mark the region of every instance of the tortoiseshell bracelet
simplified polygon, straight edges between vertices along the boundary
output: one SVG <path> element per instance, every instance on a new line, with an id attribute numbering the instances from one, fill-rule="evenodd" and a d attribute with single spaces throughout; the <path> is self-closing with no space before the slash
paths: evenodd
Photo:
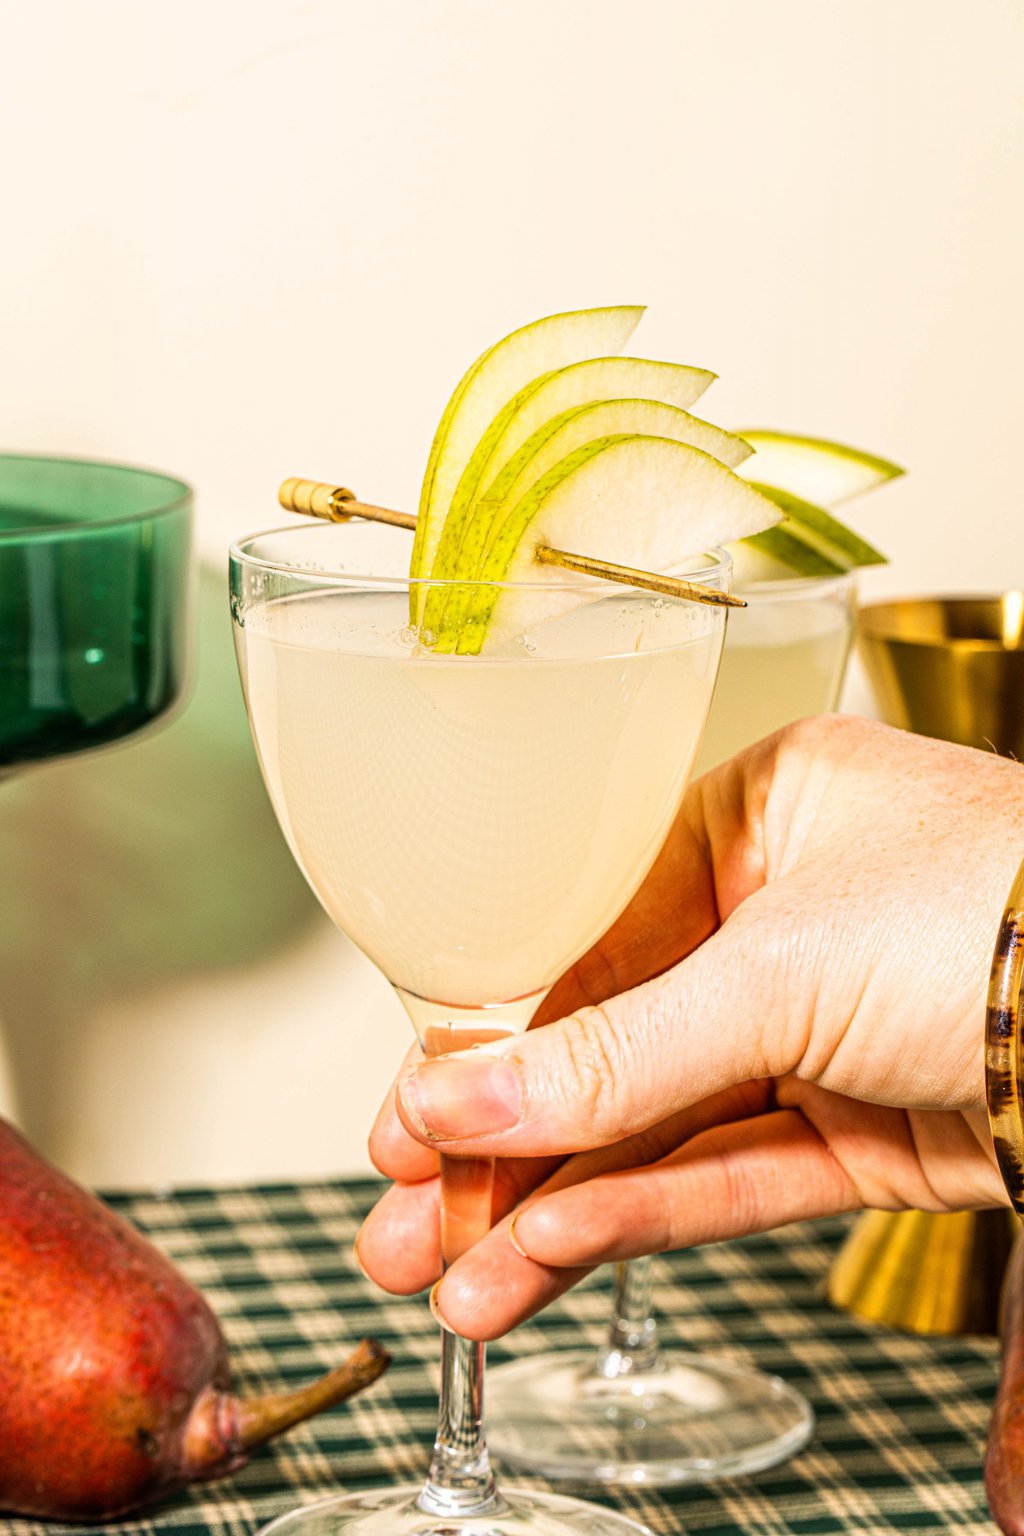
<path id="1" fill-rule="evenodd" d="M 986 1029 L 986 1094 L 991 1129 L 999 1167 L 1011 1201 L 1018 1216 L 1024 1216 L 1024 1116 L 1022 1112 L 1022 1081 L 1021 984 L 1024 973 L 1024 862 L 1014 880 L 1005 909 L 994 954 L 989 987 Z"/>

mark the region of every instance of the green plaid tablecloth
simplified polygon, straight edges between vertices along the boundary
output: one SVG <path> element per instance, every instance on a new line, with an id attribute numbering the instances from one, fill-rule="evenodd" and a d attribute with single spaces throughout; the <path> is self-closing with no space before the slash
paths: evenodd
<path id="1" fill-rule="evenodd" d="M 818 1426 L 810 1446 L 783 1467 L 749 1477 L 662 1494 L 628 1492 L 612 1501 L 660 1533 L 767 1536 L 946 1531 L 992 1536 L 981 1479 L 983 1446 L 997 1370 L 997 1345 L 991 1340 L 918 1338 L 876 1329 L 829 1309 L 823 1298 L 824 1275 L 846 1224 L 832 1220 L 662 1258 L 656 1265 L 656 1297 L 667 1337 L 778 1373 L 812 1399 Z M 231 1346 L 238 1387 L 263 1392 L 297 1384 L 329 1367 L 362 1335 L 374 1334 L 394 1353 L 390 1371 L 365 1393 L 260 1451 L 234 1479 L 198 1486 L 155 1509 L 151 1516 L 109 1528 L 126 1533 L 186 1532 L 186 1536 L 247 1536 L 269 1517 L 340 1490 L 418 1479 L 425 1471 L 434 1425 L 439 1337 L 422 1298 L 387 1298 L 362 1277 L 352 1261 L 352 1239 L 380 1184 L 364 1180 L 112 1198 L 111 1203 L 138 1223 L 203 1291 L 217 1311 Z M 493 1360 L 602 1340 L 608 1312 L 608 1272 L 603 1272 L 491 1352 Z M 82 1529 L 13 1519 L 0 1522 L 1 1536 L 35 1536 Z"/>

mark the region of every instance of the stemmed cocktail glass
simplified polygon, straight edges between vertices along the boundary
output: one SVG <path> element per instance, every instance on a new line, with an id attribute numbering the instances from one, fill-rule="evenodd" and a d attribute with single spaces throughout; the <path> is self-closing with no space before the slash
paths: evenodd
<path id="1" fill-rule="evenodd" d="M 109 463 L 19 455 L 0 455 L 0 775 L 47 760 L 110 744 L 142 729 L 167 711 L 180 695 L 186 666 L 191 492 L 183 482 L 151 471 Z"/>
<path id="2" fill-rule="evenodd" d="M 552 572 L 501 591 L 481 655 L 442 655 L 421 649 L 409 622 L 408 539 L 403 533 L 355 522 L 345 526 L 306 524 L 248 538 L 231 551 L 231 591 L 237 650 L 252 729 L 268 790 L 293 853 L 327 911 L 394 984 L 428 1055 L 524 1031 L 547 988 L 609 928 L 646 875 L 673 819 L 698 746 L 714 684 L 724 629 L 724 610 Z M 490 1470 L 482 1423 L 484 1347 L 445 1332 L 438 1433 L 426 1485 L 351 1494 L 285 1516 L 274 1525 L 308 1536 L 358 1532 L 362 1536 L 625 1536 L 642 1528 L 611 1510 L 535 1490 L 498 1490 Z M 442 1158 L 442 1250 L 449 1263 L 490 1227 L 493 1164 L 487 1160 Z M 729 558 L 714 553 L 686 575 L 721 590 L 728 584 Z"/>
<path id="3" fill-rule="evenodd" d="M 615 1266 L 612 1320 L 604 1349 L 551 1352 L 502 1365 L 490 1375 L 491 1439 L 495 1452 L 512 1465 L 576 1483 L 667 1485 L 747 1473 L 773 1465 L 801 1448 L 813 1429 L 813 1412 L 804 1398 L 783 1381 L 723 1359 L 661 1345 L 652 1306 L 651 1259 L 641 1258 Z M 694 772 L 700 774 L 794 719 L 831 710 L 837 703 L 852 639 L 856 577 L 849 575 L 759 581 L 735 586 L 748 605 L 732 614 L 714 697 Z"/>

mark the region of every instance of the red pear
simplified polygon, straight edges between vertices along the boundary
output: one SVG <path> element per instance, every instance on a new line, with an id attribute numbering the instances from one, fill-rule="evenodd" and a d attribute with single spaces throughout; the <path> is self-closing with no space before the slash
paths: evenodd
<path id="1" fill-rule="evenodd" d="M 243 1466 L 248 1450 L 371 1383 L 390 1363 L 382 1347 L 366 1339 L 339 1368 L 296 1392 L 245 1400 L 231 1394 L 227 1348 L 217 1320 L 204 1299 L 163 1255 L 131 1225 L 44 1160 L 14 1129 L 0 1119 L 0 1508 L 14 1513 L 71 1520 L 107 1520 L 138 1508 L 187 1483 L 222 1476 Z"/>

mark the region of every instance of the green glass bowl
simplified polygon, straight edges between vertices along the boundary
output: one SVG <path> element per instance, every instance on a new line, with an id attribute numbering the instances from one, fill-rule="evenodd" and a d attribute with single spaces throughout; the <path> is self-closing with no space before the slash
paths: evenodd
<path id="1" fill-rule="evenodd" d="M 186 673 L 192 493 L 186 483 L 162 474 L 112 463 L 0 454 L 0 770 L 110 744 L 149 725 L 171 707 L 182 690 Z"/>

